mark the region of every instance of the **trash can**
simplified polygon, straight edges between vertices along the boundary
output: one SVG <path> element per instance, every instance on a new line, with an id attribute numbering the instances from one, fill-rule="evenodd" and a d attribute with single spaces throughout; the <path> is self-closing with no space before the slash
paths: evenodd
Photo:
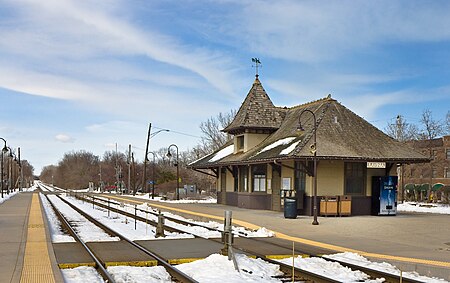
<path id="1" fill-rule="evenodd" d="M 284 201 L 284 217 L 286 218 L 290 218 L 294 219 L 297 218 L 297 200 L 295 199 L 289 198 L 285 198 Z"/>
<path id="2" fill-rule="evenodd" d="M 333 216 L 337 216 L 338 214 L 338 197 L 334 196 L 324 196 L 321 198 L 320 205 L 320 215 L 324 216 L 328 216 L 332 215 Z"/>

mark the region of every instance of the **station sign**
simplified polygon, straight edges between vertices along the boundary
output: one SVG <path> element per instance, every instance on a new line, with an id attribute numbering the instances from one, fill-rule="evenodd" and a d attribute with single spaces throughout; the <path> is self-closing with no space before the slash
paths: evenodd
<path id="1" fill-rule="evenodd" d="M 386 168 L 386 163 L 384 162 L 367 162 L 367 168 L 383 169 Z"/>

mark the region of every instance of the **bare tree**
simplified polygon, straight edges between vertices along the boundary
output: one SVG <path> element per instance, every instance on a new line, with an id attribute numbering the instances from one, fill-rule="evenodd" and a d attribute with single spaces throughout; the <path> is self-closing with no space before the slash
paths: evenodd
<path id="1" fill-rule="evenodd" d="M 447 134 L 450 134 L 450 111 L 448 111 L 446 117 L 446 128 Z"/>
<path id="2" fill-rule="evenodd" d="M 53 179 L 55 184 L 60 187 L 68 189 L 77 189 L 84 188 L 88 187 L 90 181 L 94 181 L 96 178 L 98 173 L 97 169 L 99 166 L 99 157 L 89 152 L 81 150 L 82 151 L 72 152 L 66 153 L 63 158 L 58 164 L 56 174 Z"/>
<path id="3" fill-rule="evenodd" d="M 420 121 L 422 126 L 422 130 L 420 134 L 421 138 L 425 140 L 431 140 L 438 137 L 444 133 L 444 125 L 442 121 L 436 120 L 433 118 L 431 110 L 427 109 L 423 111 L 422 116 Z"/>
<path id="4" fill-rule="evenodd" d="M 420 121 L 423 128 L 421 134 L 421 138 L 428 141 L 429 156 L 432 160 L 434 157 L 433 144 L 433 140 L 438 137 L 444 133 L 444 125 L 441 121 L 433 119 L 432 113 L 429 109 L 423 110 L 422 116 Z M 433 184 L 433 162 L 430 162 L 430 170 L 429 174 L 430 182 L 428 193 L 427 194 L 429 200 L 430 198 L 431 192 Z"/>
<path id="5" fill-rule="evenodd" d="M 401 142 L 404 142 L 414 140 L 418 138 L 419 134 L 419 130 L 417 126 L 413 124 L 407 123 L 403 116 L 399 115 L 398 115 L 395 120 L 390 122 L 385 129 L 385 133 L 395 139 Z"/>
<path id="6" fill-rule="evenodd" d="M 211 117 L 204 122 L 200 123 L 200 128 L 204 136 L 202 138 L 202 145 L 201 147 L 205 154 L 210 153 L 218 149 L 232 138 L 227 134 L 222 132 L 221 130 L 230 124 L 233 120 L 236 114 L 236 110 L 232 110 L 227 113 L 220 113 L 215 117 Z"/>

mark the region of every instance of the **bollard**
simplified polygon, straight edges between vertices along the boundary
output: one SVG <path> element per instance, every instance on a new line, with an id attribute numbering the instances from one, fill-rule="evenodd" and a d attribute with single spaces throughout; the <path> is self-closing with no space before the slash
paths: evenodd
<path id="1" fill-rule="evenodd" d="M 223 249 L 221 250 L 221 254 L 224 255 L 228 256 L 229 261 L 231 256 L 228 252 L 229 248 L 233 242 L 233 238 L 231 224 L 232 220 L 232 211 L 225 211 L 224 227 L 224 231 L 222 233 L 222 241 L 224 245 Z"/>
<path id="2" fill-rule="evenodd" d="M 160 237 L 164 237 L 164 217 L 161 213 L 161 211 L 159 211 L 158 218 L 158 224 L 157 224 L 155 237 L 157 238 Z"/>
<path id="3" fill-rule="evenodd" d="M 135 223 L 135 231 L 137 228 L 137 205 L 135 205 L 135 219 L 134 217 Z"/>
<path id="4" fill-rule="evenodd" d="M 108 219 L 110 216 L 110 200 L 108 197 Z"/>
<path id="5" fill-rule="evenodd" d="M 221 252 L 222 255 L 226 255 L 228 256 L 228 260 L 232 260 L 236 271 L 239 273 L 240 272 L 232 247 L 233 242 L 232 223 L 232 211 L 225 211 L 224 230 L 222 234 L 222 240 L 224 244 L 224 246 Z"/>

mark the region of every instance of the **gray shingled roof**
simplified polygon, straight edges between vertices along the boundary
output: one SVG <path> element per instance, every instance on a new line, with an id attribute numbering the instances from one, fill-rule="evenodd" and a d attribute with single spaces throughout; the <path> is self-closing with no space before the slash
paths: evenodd
<path id="1" fill-rule="evenodd" d="M 308 109 L 315 113 L 317 122 L 317 159 L 331 159 L 369 161 L 386 161 L 406 163 L 426 162 L 430 160 L 420 153 L 416 152 L 412 147 L 394 140 L 360 117 L 330 97 L 328 97 L 317 101 L 286 109 L 284 117 L 277 130 L 257 146 L 245 153 L 231 154 L 220 159 L 214 158 L 219 151 L 190 164 L 190 167 L 199 169 L 204 168 L 212 168 L 220 166 L 266 162 L 271 162 L 275 160 L 292 159 L 307 159 L 312 158 L 309 147 L 313 142 L 313 119 L 311 114 L 305 112 L 301 118 L 305 131 L 301 132 L 297 130 L 301 110 Z M 222 149 L 233 143 L 229 142 Z"/>
<path id="2" fill-rule="evenodd" d="M 223 131 L 232 134 L 248 129 L 265 129 L 271 131 L 278 129 L 283 120 L 285 109 L 275 107 L 267 94 L 257 76 L 249 92 L 237 113 L 233 121 Z"/>

